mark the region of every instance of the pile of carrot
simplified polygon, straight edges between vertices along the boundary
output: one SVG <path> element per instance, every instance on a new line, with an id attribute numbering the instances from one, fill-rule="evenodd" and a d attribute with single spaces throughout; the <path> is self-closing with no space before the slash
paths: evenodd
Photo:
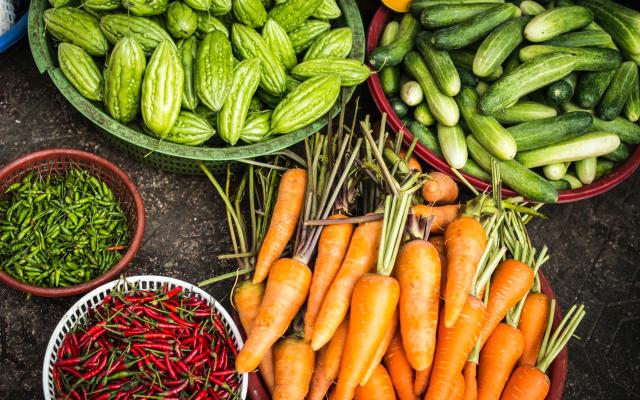
<path id="1" fill-rule="evenodd" d="M 438 172 L 423 173 L 419 162 L 411 156 L 412 146 L 400 152 L 401 142 L 388 139 L 383 116 L 380 132 L 372 132 L 368 118 L 360 123 L 361 132 L 355 133 L 357 112 L 351 127 L 345 126 L 343 113 L 336 133 L 331 131 L 308 148 L 304 166 L 287 165 L 273 194 L 272 212 L 265 221 L 263 238 L 253 251 L 236 249 L 236 255 L 250 260 L 242 272 L 253 271 L 253 276 L 235 287 L 233 301 L 248 337 L 235 362 L 238 373 L 259 371 L 273 399 L 347 400 L 354 399 L 499 400 L 544 399 L 550 390 L 547 369 L 572 336 L 584 314 L 583 306 L 572 308 L 560 325 L 552 325 L 557 312 L 555 302 L 540 291 L 538 272 L 547 259 L 546 248 L 538 252 L 531 246 L 525 224 L 538 213 L 539 206 L 480 193 L 466 202 L 460 202 L 458 185 L 449 175 Z M 322 169 L 322 160 L 338 165 L 337 169 Z M 494 187 L 499 188 L 499 171 L 494 172 Z"/>

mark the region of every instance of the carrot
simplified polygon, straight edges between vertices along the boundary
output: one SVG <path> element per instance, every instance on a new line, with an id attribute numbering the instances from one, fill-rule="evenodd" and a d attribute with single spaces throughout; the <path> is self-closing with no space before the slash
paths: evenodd
<path id="1" fill-rule="evenodd" d="M 319 240 L 316 260 L 313 273 L 310 290 L 306 308 L 304 334 L 305 340 L 310 341 L 312 337 L 314 323 L 317 317 L 324 298 L 340 267 L 348 249 L 350 240 L 354 229 L 352 224 L 341 224 L 337 225 L 329 225 L 324 227 Z M 344 219 L 346 216 L 339 214 L 334 214 L 329 219 Z"/>
<path id="2" fill-rule="evenodd" d="M 478 363 L 477 365 L 477 361 L 467 361 L 463 370 L 463 374 L 465 383 L 463 397 L 462 395 L 462 400 L 478 400 L 477 383 L 477 378 L 476 378 Z"/>
<path id="3" fill-rule="evenodd" d="M 253 283 L 259 283 L 265 280 L 272 265 L 281 255 L 296 229 L 301 212 L 306 192 L 307 170 L 294 168 L 288 170 L 282 175 L 279 186 L 277 199 L 273 211 L 269 228 L 259 251 L 256 263 L 253 279 Z"/>
<path id="4" fill-rule="evenodd" d="M 515 400 L 544 400 L 550 388 L 550 381 L 547 375 L 535 366 L 524 365 L 517 368 L 510 377 L 502 395 L 501 399 L 506 400 L 510 399 Z"/>
<path id="5" fill-rule="evenodd" d="M 263 299 L 253 325 L 250 335 L 236 359 L 236 370 L 241 373 L 249 372 L 255 369 L 271 347 L 286 331 L 306 299 L 311 279 L 311 272 L 305 264 L 295 259 L 283 259 L 276 260 L 270 270 Z"/>
<path id="6" fill-rule="evenodd" d="M 432 368 L 433 364 L 428 368 L 421 371 L 416 371 L 415 375 L 414 388 L 414 394 L 420 398 L 426 391 L 428 386 Z"/>
<path id="7" fill-rule="evenodd" d="M 410 364 L 415 370 L 423 370 L 429 368 L 433 360 L 436 338 L 439 310 L 440 275 L 441 267 L 437 249 L 429 242 L 421 239 L 417 239 L 406 243 L 401 247 L 397 258 L 394 273 L 400 285 L 399 315 L 403 346 Z"/>
<path id="8" fill-rule="evenodd" d="M 501 262 L 492 277 L 487 305 L 487 312 L 479 341 L 480 347 L 482 347 L 498 324 L 503 320 L 509 310 L 515 306 L 527 293 L 532 287 L 534 280 L 534 270 L 520 261 L 509 259 Z"/>
<path id="9" fill-rule="evenodd" d="M 448 399 L 453 400 L 462 400 L 465 390 L 465 379 L 462 373 L 458 373 L 454 379 L 453 386 L 451 387 L 451 391 Z"/>
<path id="10" fill-rule="evenodd" d="M 436 202 L 448 204 L 455 202 L 458 196 L 458 188 L 456 182 L 449 176 L 438 171 L 429 173 L 429 178 L 423 186 L 422 191 L 423 199 L 427 202 L 432 203 L 436 203 Z"/>
<path id="11" fill-rule="evenodd" d="M 413 206 L 412 211 L 418 218 L 429 218 L 433 217 L 434 219 L 432 223 L 430 232 L 438 234 L 444 233 L 448 225 L 458 217 L 460 206 L 458 205 L 451 205 L 435 206 L 420 204 Z"/>
<path id="12" fill-rule="evenodd" d="M 550 303 L 549 297 L 542 293 L 530 293 L 526 299 L 522 310 L 518 327 L 524 338 L 524 348 L 522 356 L 518 362 L 518 366 L 527 365 L 533 366 L 536 362 L 544 334 L 547 320 L 549 315 Z"/>
<path id="13" fill-rule="evenodd" d="M 437 251 L 440 259 L 441 269 L 440 295 L 443 299 L 445 295 L 447 277 L 447 262 L 446 253 L 443 236 L 429 236 L 428 241 L 433 244 Z"/>
<path id="14" fill-rule="evenodd" d="M 367 370 L 363 376 L 362 380 L 360 381 L 360 385 L 365 385 L 372 375 L 379 364 L 381 363 L 390 343 L 394 336 L 397 330 L 399 321 L 398 320 L 398 313 L 396 309 L 393 316 L 391 322 L 388 326 L 384 336 L 378 347 L 374 356 Z"/>
<path id="15" fill-rule="evenodd" d="M 411 155 L 407 161 L 406 157 L 406 153 L 404 150 L 400 150 L 398 154 L 399 157 L 407 162 L 407 164 L 410 170 L 421 172 L 423 171 L 422 166 L 420 163 L 417 159 L 417 158 L 412 155 Z"/>
<path id="16" fill-rule="evenodd" d="M 476 219 L 466 216 L 462 216 L 453 221 L 447 228 L 445 232 L 445 245 L 447 256 L 447 281 L 445 295 L 444 318 L 445 326 L 449 328 L 453 327 L 467 301 L 468 294 L 472 286 L 478 264 L 481 259 L 487 243 L 487 237 L 484 228 Z"/>
<path id="17" fill-rule="evenodd" d="M 396 398 L 392 381 L 386 369 L 382 365 L 378 364 L 374 371 L 371 378 L 366 385 L 356 387 L 354 400 L 369 400 L 373 399 L 386 400 L 395 400 Z"/>
<path id="18" fill-rule="evenodd" d="M 364 374 L 375 354 L 393 317 L 399 298 L 399 284 L 395 279 L 388 276 L 373 274 L 366 274 L 358 280 L 353 291 L 348 332 L 339 375 L 335 391 L 332 400 L 349 400 L 353 398 L 355 389 L 361 381 Z"/>
<path id="19" fill-rule="evenodd" d="M 458 318 L 453 326 L 449 328 L 444 324 L 439 324 L 438 333 L 438 339 L 431 378 L 425 400 L 444 400 L 449 399 L 449 390 L 462 371 L 468 357 L 477 342 L 485 315 L 485 306 L 480 300 L 473 296 L 467 295 L 465 303 Z"/>
<path id="20" fill-rule="evenodd" d="M 317 359 L 309 393 L 309 400 L 323 400 L 331 385 L 338 376 L 342 354 L 345 344 L 348 326 L 348 318 L 345 318 L 329 343 L 320 350 L 317 355 Z"/>
<path id="21" fill-rule="evenodd" d="M 350 300 L 357 281 L 365 274 L 374 268 L 376 261 L 381 235 L 382 221 L 374 221 L 360 224 L 354 231 L 347 253 L 337 274 L 326 295 L 319 312 L 314 327 L 311 343 L 312 348 L 317 351 L 329 341 L 348 312 Z"/>
<path id="22" fill-rule="evenodd" d="M 478 372 L 478 400 L 499 400 L 501 393 L 522 353 L 524 346 L 524 339 L 521 332 L 516 328 L 505 323 L 500 323 L 495 329 L 480 352 Z"/>
<path id="23" fill-rule="evenodd" d="M 286 338 L 279 342 L 275 349 L 274 355 L 275 363 L 275 385 L 272 400 L 281 400 L 304 399 L 308 393 L 314 364 L 314 353 L 307 342 L 302 339 L 294 338 Z"/>
<path id="24" fill-rule="evenodd" d="M 265 283 L 255 284 L 250 281 L 244 281 L 237 286 L 233 292 L 233 303 L 239 315 L 241 324 L 247 336 L 251 331 L 255 317 L 257 316 L 259 308 L 263 298 L 265 287 Z M 260 362 L 259 371 L 266 386 L 270 393 L 272 393 L 275 385 L 273 358 L 273 353 L 270 348 L 265 354 L 262 361 Z"/>
<path id="25" fill-rule="evenodd" d="M 403 347 L 403 341 L 399 330 L 392 339 L 384 356 L 384 363 L 390 375 L 395 389 L 400 400 L 418 400 L 414 392 L 414 372 L 408 360 Z"/>

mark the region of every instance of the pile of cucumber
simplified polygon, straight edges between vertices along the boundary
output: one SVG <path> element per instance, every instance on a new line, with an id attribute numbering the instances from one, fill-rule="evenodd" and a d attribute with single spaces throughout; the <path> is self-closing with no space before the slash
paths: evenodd
<path id="1" fill-rule="evenodd" d="M 386 25 L 377 49 L 370 56 L 369 62 L 379 72 L 382 88 L 395 112 L 419 141 L 451 166 L 488 181 L 493 158 L 498 161 L 503 181 L 523 196 L 535 201 L 556 202 L 559 190 L 574 189 L 593 182 L 629 158 L 630 146 L 640 144 L 640 90 L 638 74 L 640 59 L 640 13 L 609 0 L 516 0 L 507 2 L 495 0 L 413 0 L 410 13 L 399 15 Z"/>

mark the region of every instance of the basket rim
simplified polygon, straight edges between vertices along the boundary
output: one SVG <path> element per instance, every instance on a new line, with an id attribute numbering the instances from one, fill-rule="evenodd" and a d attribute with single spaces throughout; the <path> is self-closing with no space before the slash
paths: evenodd
<path id="1" fill-rule="evenodd" d="M 72 305 L 66 312 L 59 321 L 50 337 L 45 353 L 42 370 L 42 380 L 44 396 L 46 400 L 52 400 L 48 392 L 49 383 L 53 378 L 49 372 L 49 366 L 52 365 L 56 355 L 53 350 L 55 345 L 55 339 L 64 337 L 62 330 L 70 318 L 79 311 L 83 317 L 89 309 L 88 307 L 86 312 L 80 312 L 80 307 L 88 302 L 97 295 L 107 292 L 123 282 L 122 278 L 105 283 L 86 294 Z M 196 285 L 190 283 L 179 279 L 157 275 L 137 275 L 124 278 L 124 282 L 138 284 L 142 282 L 152 282 L 172 284 L 176 286 L 180 286 L 184 289 L 198 294 L 204 298 L 211 305 L 213 305 L 227 323 L 230 330 L 234 338 L 239 350 L 245 345 L 239 329 L 235 322 L 229 313 L 219 301 L 207 292 Z M 241 399 L 246 399 L 248 390 L 248 373 L 241 374 Z"/>
<path id="2" fill-rule="evenodd" d="M 40 297 L 65 297 L 85 293 L 111 280 L 124 270 L 131 262 L 141 247 L 145 228 L 145 214 L 143 200 L 134 183 L 124 171 L 110 161 L 93 153 L 75 149 L 56 148 L 42 150 L 24 155 L 9 163 L 0 169 L 0 182 L 4 181 L 10 174 L 23 168 L 25 164 L 60 157 L 64 157 L 92 162 L 115 174 L 120 181 L 124 184 L 133 199 L 135 209 L 136 223 L 128 249 L 118 263 L 117 263 L 104 273 L 93 279 L 80 284 L 64 288 L 48 288 L 32 285 L 19 280 L 0 270 L 0 281 L 14 289 Z"/>

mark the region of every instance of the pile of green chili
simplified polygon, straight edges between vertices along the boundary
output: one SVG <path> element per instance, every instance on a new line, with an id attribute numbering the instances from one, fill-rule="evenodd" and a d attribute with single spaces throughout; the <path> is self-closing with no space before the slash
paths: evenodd
<path id="1" fill-rule="evenodd" d="M 129 243 L 129 235 L 126 216 L 110 188 L 103 182 L 81 169 L 75 168 L 62 175 L 42 176 L 36 173 L 29 174 L 20 182 L 14 183 L 5 190 L 0 201 L 0 268 L 13 277 L 30 284 L 43 287 L 68 287 L 88 281 L 104 273 L 121 259 Z"/>

